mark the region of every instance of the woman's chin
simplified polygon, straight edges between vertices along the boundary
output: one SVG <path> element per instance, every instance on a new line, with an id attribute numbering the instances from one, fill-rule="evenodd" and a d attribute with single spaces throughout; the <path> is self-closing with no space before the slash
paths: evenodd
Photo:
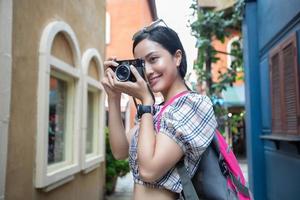
<path id="1" fill-rule="evenodd" d="M 152 92 L 156 93 L 161 92 L 161 89 L 155 85 L 156 86 L 151 87 Z"/>

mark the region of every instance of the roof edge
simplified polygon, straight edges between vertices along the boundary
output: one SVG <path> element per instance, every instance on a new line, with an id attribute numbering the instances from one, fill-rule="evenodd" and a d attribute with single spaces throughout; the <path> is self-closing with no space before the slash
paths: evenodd
<path id="1" fill-rule="evenodd" d="M 158 18 L 157 13 L 156 5 L 155 0 L 148 0 L 148 4 L 150 9 L 151 15 L 153 21 L 157 19 Z"/>

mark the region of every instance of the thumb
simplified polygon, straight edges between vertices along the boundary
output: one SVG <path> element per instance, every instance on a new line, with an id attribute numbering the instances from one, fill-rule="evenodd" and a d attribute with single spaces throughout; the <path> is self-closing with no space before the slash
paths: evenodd
<path id="1" fill-rule="evenodd" d="M 139 81 L 144 80 L 142 77 L 142 73 L 141 75 L 140 73 L 136 68 L 135 66 L 131 65 L 130 64 L 130 69 L 132 73 L 138 82 Z"/>

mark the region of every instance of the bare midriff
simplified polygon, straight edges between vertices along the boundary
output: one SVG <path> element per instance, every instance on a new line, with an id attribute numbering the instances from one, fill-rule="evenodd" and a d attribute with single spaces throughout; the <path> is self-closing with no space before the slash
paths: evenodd
<path id="1" fill-rule="evenodd" d="M 178 199 L 178 194 L 175 193 L 165 189 L 153 188 L 147 187 L 143 185 L 137 184 L 135 184 L 134 187 L 134 195 L 133 200 L 174 200 Z"/>

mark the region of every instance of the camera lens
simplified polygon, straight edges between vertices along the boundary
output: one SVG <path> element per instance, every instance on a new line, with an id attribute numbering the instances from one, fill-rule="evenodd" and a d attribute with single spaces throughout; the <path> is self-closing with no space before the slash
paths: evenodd
<path id="1" fill-rule="evenodd" d="M 123 64 L 119 65 L 116 69 L 115 73 L 118 80 L 121 81 L 128 81 L 130 74 L 130 70 L 129 65 L 121 65 Z"/>

